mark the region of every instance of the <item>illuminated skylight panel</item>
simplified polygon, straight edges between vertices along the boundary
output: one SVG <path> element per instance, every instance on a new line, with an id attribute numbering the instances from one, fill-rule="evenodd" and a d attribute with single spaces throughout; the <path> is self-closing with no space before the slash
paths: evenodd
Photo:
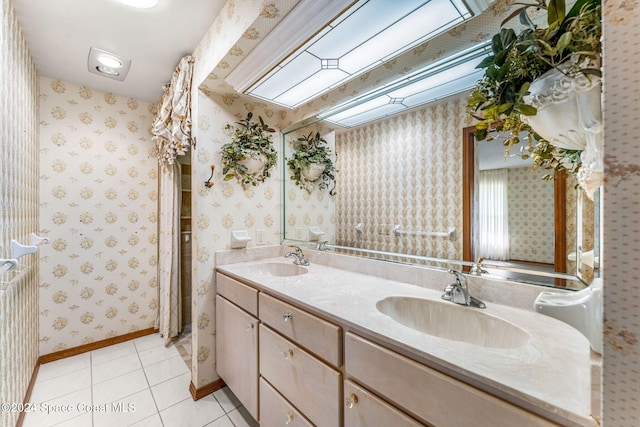
<path id="1" fill-rule="evenodd" d="M 347 117 L 338 122 L 333 120 L 333 117 L 328 118 L 327 121 L 333 122 L 346 127 L 352 127 L 391 115 L 407 109 L 406 105 L 395 103 L 388 103 L 389 99 L 387 96 L 387 103 L 377 108 Z"/>
<path id="2" fill-rule="evenodd" d="M 303 52 L 279 69 L 272 73 L 258 86 L 250 91 L 251 94 L 268 100 L 274 100 L 286 92 L 294 86 L 299 84 L 308 78 L 321 70 L 321 60 L 307 52 Z"/>
<path id="3" fill-rule="evenodd" d="M 394 91 L 389 92 L 389 96 L 396 97 L 408 97 L 414 94 L 425 91 L 451 81 L 467 76 L 472 73 L 477 74 L 478 71 L 482 74 L 482 70 L 477 70 L 475 68 L 477 64 L 473 61 L 468 61 L 456 66 L 446 69 L 446 72 L 441 72 L 434 74 L 427 78 L 420 80 Z"/>
<path id="4" fill-rule="evenodd" d="M 331 121 L 338 123 L 345 119 L 362 113 L 371 110 L 381 107 L 385 105 L 389 104 L 390 98 L 384 95 L 375 98 L 369 101 L 364 102 L 357 105 L 341 113 L 330 116 Z"/>
<path id="5" fill-rule="evenodd" d="M 251 87 L 246 93 L 271 101 L 290 108 L 294 108 L 316 97 L 390 59 L 452 27 L 471 15 L 460 0 L 405 0 L 392 2 L 388 0 L 362 0 L 355 5 L 308 42 L 286 61 Z M 328 73 L 326 69 L 319 72 L 320 65 L 307 66 L 306 60 L 313 56 L 319 61 L 329 62 L 334 72 Z M 283 88 L 288 84 L 290 89 Z"/>
<path id="6" fill-rule="evenodd" d="M 452 81 L 446 82 L 440 85 L 421 92 L 417 92 L 412 95 L 405 98 L 403 103 L 409 108 L 415 107 L 421 105 L 459 93 L 472 88 L 482 76 L 482 70 L 481 72 L 468 75 Z"/>
<path id="7" fill-rule="evenodd" d="M 306 50 L 320 57 L 328 57 L 339 58 L 381 33 L 393 23 L 401 20 L 424 3 L 424 0 L 394 2 L 387 0 L 370 0 L 346 18 L 337 24 L 331 23 L 331 30 Z"/>
<path id="8" fill-rule="evenodd" d="M 410 75 L 397 80 L 384 87 L 337 107 L 320 115 L 319 118 L 346 127 L 352 127 L 396 113 L 405 109 L 413 108 L 472 88 L 482 76 L 483 70 L 475 68 L 482 58 L 490 52 L 490 43 L 486 42 L 432 64 Z"/>
<path id="9" fill-rule="evenodd" d="M 295 86 L 286 91 L 272 101 L 282 105 L 291 105 L 294 103 L 298 105 L 308 101 L 315 97 L 315 94 L 323 90 L 328 85 L 333 85 L 345 79 L 346 73 L 338 69 L 324 69 L 309 77 Z"/>

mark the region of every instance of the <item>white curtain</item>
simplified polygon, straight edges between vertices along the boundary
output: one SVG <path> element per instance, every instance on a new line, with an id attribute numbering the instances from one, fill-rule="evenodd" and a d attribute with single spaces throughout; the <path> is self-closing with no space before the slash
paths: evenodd
<path id="1" fill-rule="evenodd" d="M 179 335 L 182 328 L 181 297 L 180 268 L 180 222 L 181 192 L 175 189 L 180 187 L 181 169 L 178 161 L 171 164 L 166 163 L 160 164 L 159 189 L 160 187 L 158 230 L 158 269 L 159 311 L 157 327 L 167 343 Z"/>
<path id="2" fill-rule="evenodd" d="M 172 76 L 171 82 L 164 87 L 164 93 L 159 110 L 154 120 L 152 131 L 158 149 L 159 169 L 159 205 L 158 238 L 159 245 L 158 256 L 158 275 L 159 309 L 156 325 L 167 343 L 180 334 L 181 330 L 180 244 L 181 174 L 179 162 L 175 162 L 176 156 L 186 154 L 195 143 L 191 135 L 191 82 L 193 70 L 193 59 L 187 55 L 180 62 Z"/>
<path id="3" fill-rule="evenodd" d="M 503 169 L 483 171 L 479 172 L 478 199 L 478 250 L 477 257 L 495 260 L 509 260 L 508 196 L 508 169 Z"/>
<path id="4" fill-rule="evenodd" d="M 193 58 L 189 56 L 184 56 L 172 76 L 171 82 L 164 86 L 164 94 L 157 114 L 154 120 L 152 130 L 157 146 L 160 163 L 166 162 L 172 165 L 177 155 L 185 155 L 194 142 L 191 133 L 191 83 L 193 71 Z"/>

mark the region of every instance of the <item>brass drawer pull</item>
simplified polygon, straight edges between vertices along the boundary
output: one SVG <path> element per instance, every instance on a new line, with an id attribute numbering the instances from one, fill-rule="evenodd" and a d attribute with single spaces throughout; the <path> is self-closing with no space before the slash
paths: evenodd
<path id="1" fill-rule="evenodd" d="M 351 409 L 352 408 L 358 403 L 358 397 L 354 394 L 352 394 L 344 400 L 346 400 L 346 406 Z"/>

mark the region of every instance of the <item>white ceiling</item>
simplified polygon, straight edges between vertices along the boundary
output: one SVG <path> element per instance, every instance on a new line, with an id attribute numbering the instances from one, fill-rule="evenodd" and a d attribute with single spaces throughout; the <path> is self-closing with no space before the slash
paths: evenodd
<path id="1" fill-rule="evenodd" d="M 182 57 L 191 54 L 213 22 L 226 0 L 160 0 L 156 7 L 149 9 L 136 9 L 122 4 L 115 0 L 13 0 L 14 7 L 39 75 L 49 77 L 148 102 L 157 102 L 161 99 L 163 85 L 170 80 L 173 71 Z M 89 49 L 93 46 L 121 55 L 131 60 L 131 69 L 123 82 L 90 73 L 87 68 Z"/>

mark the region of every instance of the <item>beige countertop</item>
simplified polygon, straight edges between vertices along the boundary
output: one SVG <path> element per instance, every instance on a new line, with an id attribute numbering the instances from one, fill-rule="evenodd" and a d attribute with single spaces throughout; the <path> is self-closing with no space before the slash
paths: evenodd
<path id="1" fill-rule="evenodd" d="M 263 263 L 278 263 L 291 264 L 291 260 L 280 256 L 217 266 L 218 271 L 254 285 L 259 289 L 322 315 L 350 330 L 357 331 L 431 367 L 440 370 L 477 387 L 563 424 L 582 426 L 596 425 L 590 415 L 591 383 L 590 348 L 587 339 L 575 329 L 557 320 L 531 311 L 485 301 L 488 307 L 482 313 L 497 317 L 525 330 L 531 336 L 525 344 L 517 348 L 496 348 L 439 338 L 400 324 L 376 308 L 377 302 L 389 296 L 415 297 L 441 302 L 442 291 L 314 263 L 307 267 L 307 273 L 295 276 L 281 277 L 264 274 L 256 266 Z M 439 272 L 434 275 L 440 280 L 443 275 Z M 383 263 L 388 268 L 393 268 L 393 264 Z M 456 306 L 466 310 L 478 309 Z M 482 286 L 491 286 L 489 280 Z M 442 288 L 449 283 L 444 281 Z"/>

